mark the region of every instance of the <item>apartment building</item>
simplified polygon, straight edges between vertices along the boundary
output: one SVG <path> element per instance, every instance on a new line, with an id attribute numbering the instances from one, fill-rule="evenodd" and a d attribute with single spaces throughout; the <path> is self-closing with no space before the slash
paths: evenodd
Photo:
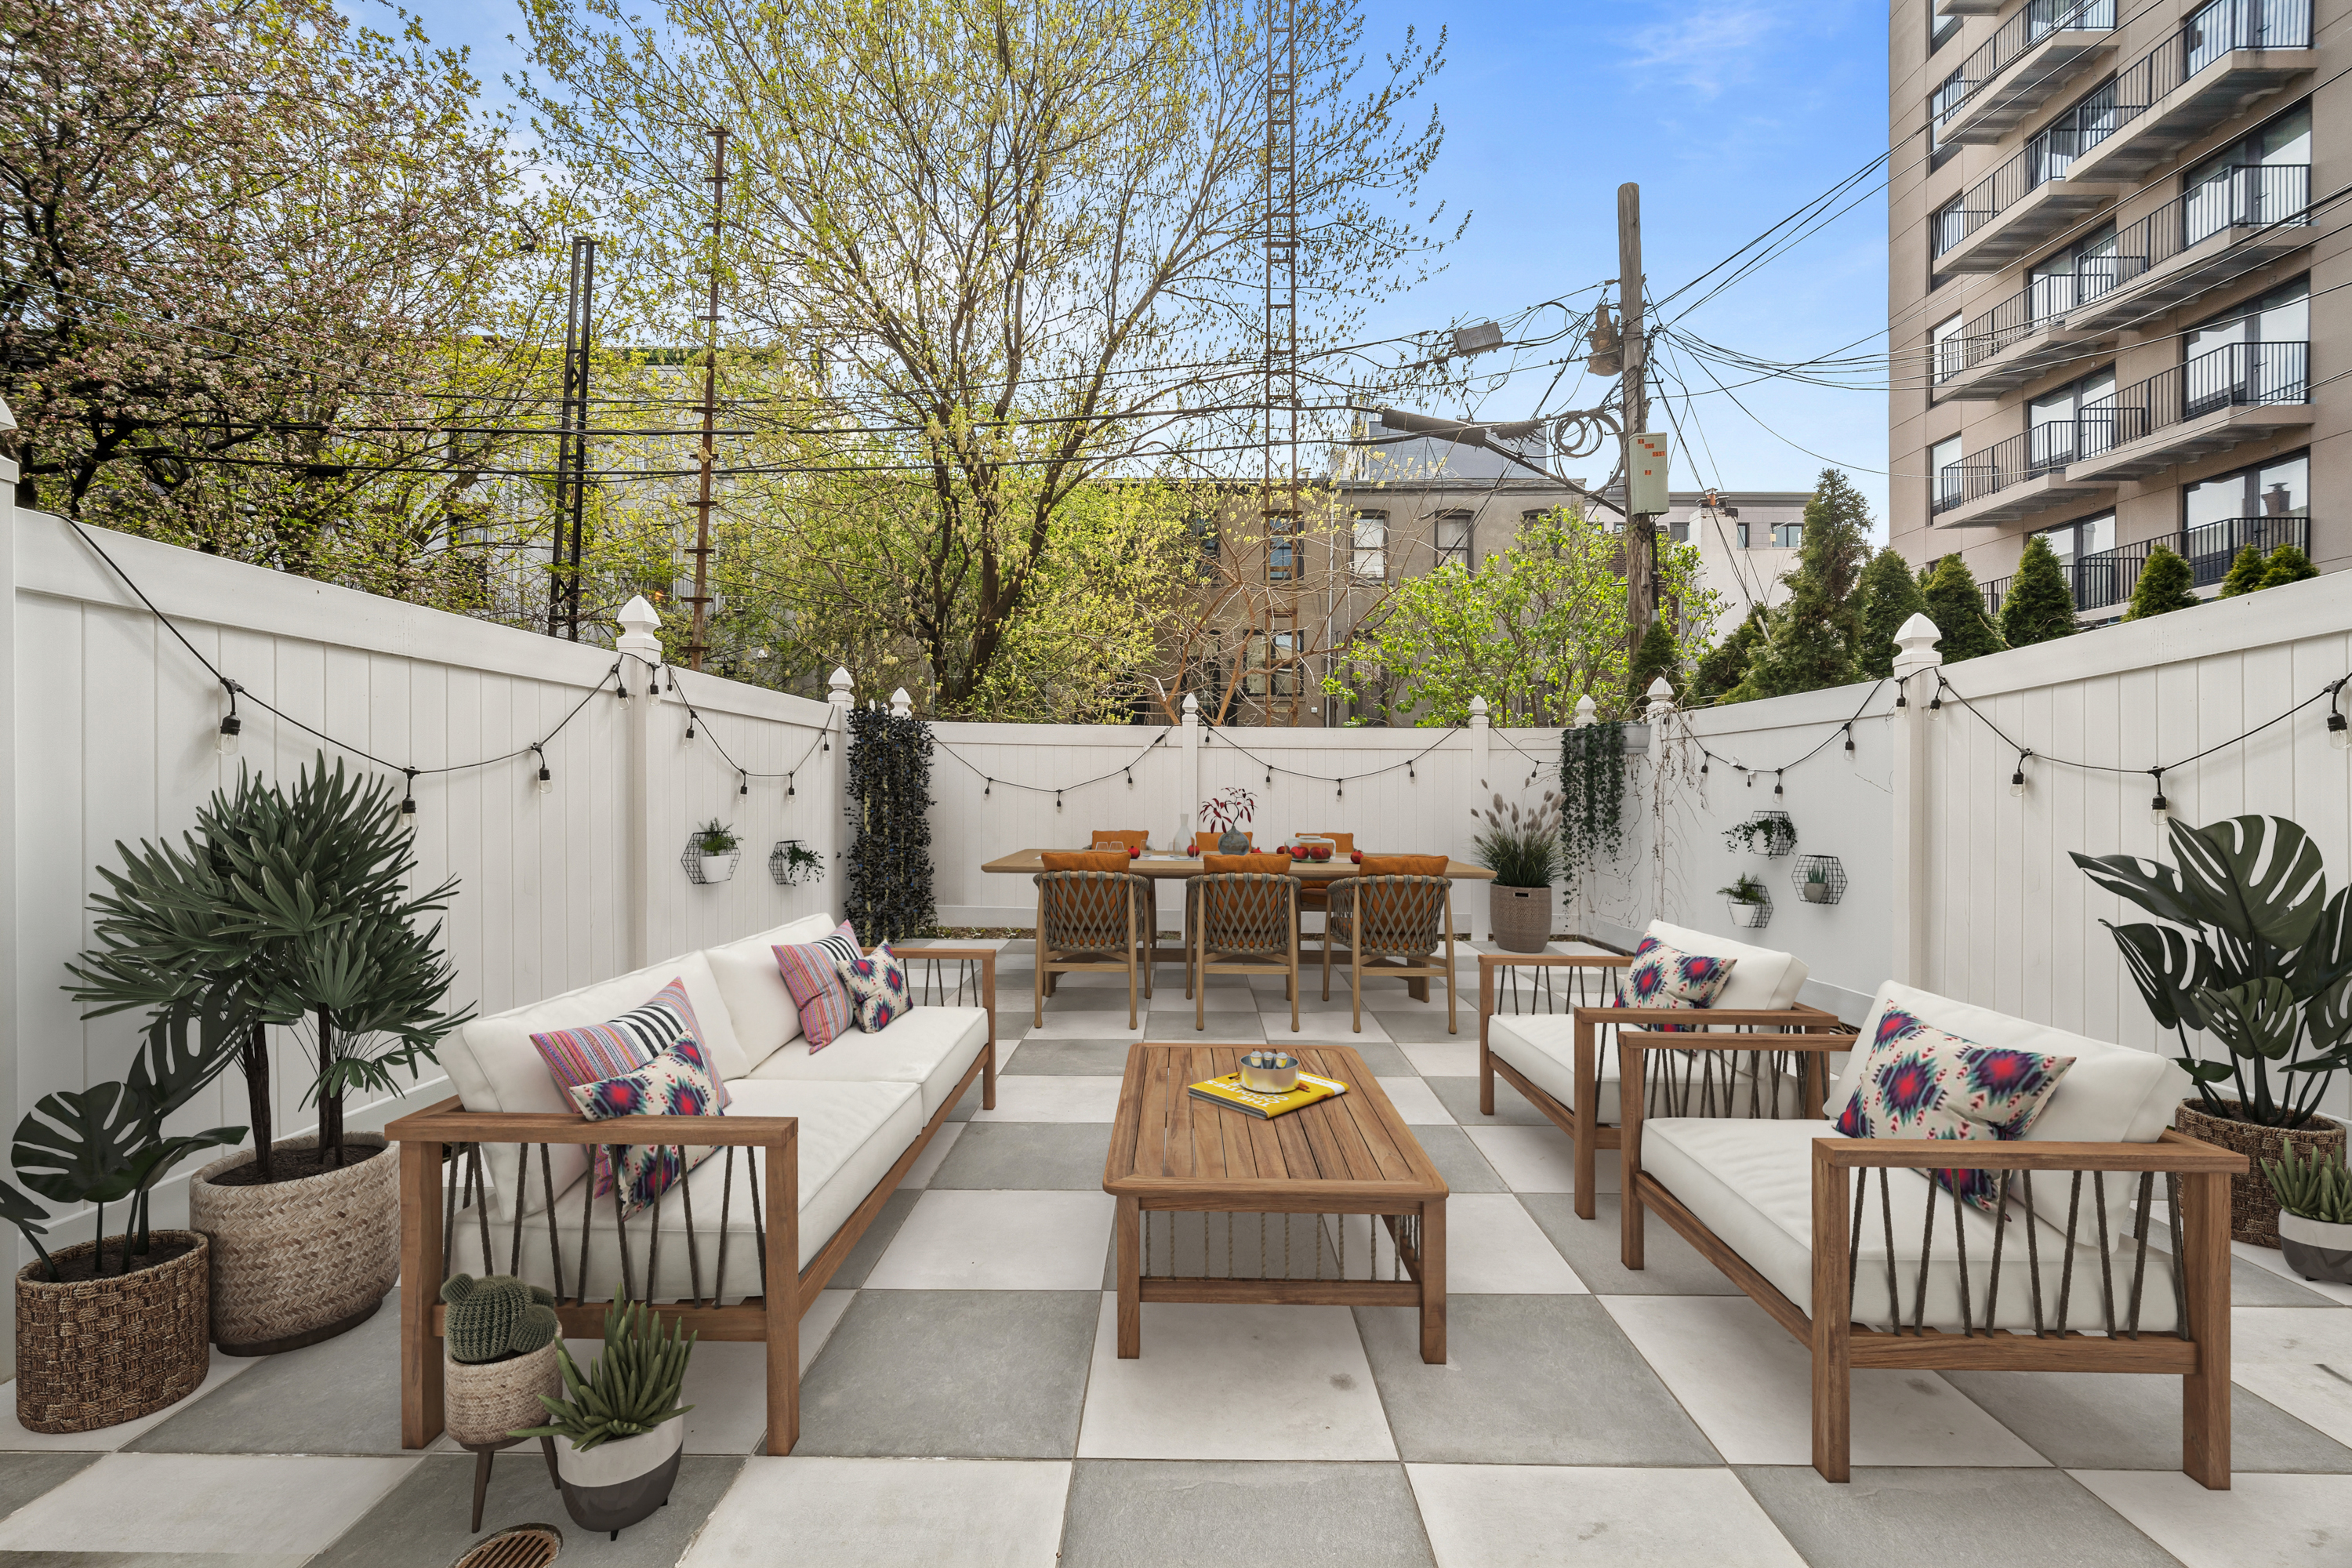
<path id="1" fill-rule="evenodd" d="M 2066 566 L 2086 624 L 2120 616 L 2149 550 L 2159 542 L 2188 556 L 2201 589 L 2213 591 L 2241 546 L 2300 545 L 2326 571 L 2352 562 L 2352 521 L 2340 503 L 2313 507 L 2315 488 L 2344 497 L 2347 454 L 2334 438 L 2352 424 L 2352 319 L 2330 289 L 2347 275 L 2333 199 L 2344 171 L 2352 98 L 2335 79 L 2352 60 L 2352 41 L 2308 0 L 1894 0 L 1890 30 L 1891 542 L 1915 563 L 1958 551 L 1995 603 L 2030 537 L 2042 535 Z"/>

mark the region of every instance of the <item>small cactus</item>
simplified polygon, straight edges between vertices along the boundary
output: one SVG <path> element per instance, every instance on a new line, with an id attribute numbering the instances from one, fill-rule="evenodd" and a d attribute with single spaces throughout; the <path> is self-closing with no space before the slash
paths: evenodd
<path id="1" fill-rule="evenodd" d="M 552 1342 L 561 1331 L 551 1292 L 510 1276 L 490 1275 L 478 1278 L 459 1273 L 446 1281 L 439 1294 L 448 1309 L 445 1333 L 452 1359 L 462 1363 L 485 1363 L 535 1351 Z"/>

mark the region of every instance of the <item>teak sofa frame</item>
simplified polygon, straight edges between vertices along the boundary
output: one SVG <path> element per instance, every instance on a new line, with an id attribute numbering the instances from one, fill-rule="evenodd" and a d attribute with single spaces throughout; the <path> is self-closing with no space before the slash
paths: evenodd
<path id="1" fill-rule="evenodd" d="M 1617 954 L 1479 954 L 1479 1110 L 1486 1116 L 1495 1114 L 1494 1080 L 1498 1073 L 1573 1142 L 1575 1213 L 1581 1219 L 1594 1219 L 1598 1151 L 1622 1149 L 1621 1125 L 1598 1120 L 1598 1102 L 1602 1046 L 1597 1037 L 1601 1026 L 1656 1022 L 1658 1014 L 1686 1015 L 1709 1025 L 1822 1031 L 1843 1028 L 1835 1015 L 1800 1004 L 1786 1009 L 1637 1009 L 1574 1005 L 1574 1053 L 1575 1104 L 1564 1104 L 1490 1050 L 1489 1026 L 1495 1012 L 1497 971 L 1512 967 L 1601 971 L 1631 967 L 1633 958 Z M 1818 1107 L 1820 1093 L 1806 1103 Z M 1626 1091 L 1620 1084 L 1621 1107 Z"/>
<path id="2" fill-rule="evenodd" d="M 445 1265 L 445 1159 L 452 1147 L 471 1144 L 613 1144 L 616 1124 L 555 1113 L 466 1111 L 455 1097 L 388 1124 L 385 1134 L 399 1148 L 402 1218 L 402 1447 L 424 1448 L 445 1430 L 443 1340 L 447 1309 L 437 1299 Z M 765 1343 L 766 1453 L 781 1457 L 795 1447 L 800 1430 L 798 1325 L 976 1079 L 982 1084 L 982 1107 L 992 1110 L 996 1098 L 995 950 L 926 947 L 901 952 L 903 962 L 978 962 L 990 1035 L 982 1051 L 917 1137 L 804 1268 L 782 1283 L 734 1304 L 654 1303 L 656 1315 L 711 1341 Z M 765 1257 L 798 1258 L 797 1117 L 646 1117 L 626 1118 L 630 1143 L 752 1148 L 764 1152 Z M 611 1301 L 559 1300 L 556 1309 L 565 1337 L 600 1339 Z"/>
<path id="3" fill-rule="evenodd" d="M 1620 1034 L 1623 1129 L 1622 1264 L 1634 1271 L 1645 1267 L 1645 1214 L 1652 1209 L 1811 1352 L 1811 1463 L 1826 1481 L 1845 1482 L 1851 1476 L 1851 1379 L 1854 1368 L 1882 1368 L 2174 1373 L 2183 1377 L 2183 1471 L 2210 1489 L 2229 1489 L 2231 1458 L 2229 1178 L 2248 1169 L 2245 1157 L 2167 1129 L 2157 1142 L 1969 1142 L 1963 1168 L 1992 1171 L 2158 1173 L 2179 1176 L 2180 1250 L 2174 1265 L 2182 1282 L 2187 1331 L 2093 1335 L 2075 1331 L 2048 1334 L 2003 1330 L 1885 1331 L 1853 1322 L 1850 1312 L 1821 1311 L 1822 1302 L 1852 1302 L 1854 1282 L 1851 1245 L 1860 1238 L 1847 1172 L 1955 1168 L 1956 1144 L 1947 1140 L 1822 1138 L 1811 1147 L 1811 1299 L 1817 1309 L 1810 1317 L 1685 1207 L 1641 1164 L 1644 1058 L 1649 1051 L 1783 1051 L 1821 1058 L 1854 1047 L 1853 1035 L 1828 1034 L 1741 1037 L 1680 1032 Z"/>

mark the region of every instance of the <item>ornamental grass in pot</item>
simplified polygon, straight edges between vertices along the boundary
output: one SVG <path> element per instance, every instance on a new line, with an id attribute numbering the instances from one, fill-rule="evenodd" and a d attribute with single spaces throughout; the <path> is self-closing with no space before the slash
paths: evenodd
<path id="1" fill-rule="evenodd" d="M 1509 952 L 1540 952 L 1546 950 L 1553 924 L 1553 879 L 1559 868 L 1561 811 L 1559 797 L 1548 790 L 1531 810 L 1505 803 L 1497 792 L 1489 808 L 1472 808 L 1473 819 L 1486 825 L 1474 840 L 1474 854 L 1480 864 L 1496 874 L 1490 889 L 1490 924 L 1496 944 Z"/>
<path id="2" fill-rule="evenodd" d="M 30 1431 L 57 1435 L 87 1432 L 153 1414 L 194 1392 L 208 1370 L 209 1243 L 195 1231 L 154 1229 L 150 1223 L 153 1184 L 195 1150 L 239 1142 L 242 1126 L 167 1136 L 163 1124 L 212 1078 L 187 1040 L 185 1014 L 162 1016 L 152 1025 L 128 1079 L 44 1096 L 17 1126 L 11 1159 L 19 1180 L 35 1194 L 70 1207 L 91 1207 L 97 1240 L 49 1251 L 43 1242 L 50 1215 L 31 1194 L 0 1180 L 0 1216 L 16 1225 L 37 1257 L 16 1274 L 16 1394 L 18 1423 Z M 107 1235 L 107 1209 L 123 1204 L 124 1230 Z"/>
<path id="3" fill-rule="evenodd" d="M 454 973 L 425 916 L 446 909 L 456 881 L 412 893 L 418 865 L 392 782 L 350 775 L 320 754 L 289 789 L 242 772 L 234 794 L 216 791 L 182 842 L 123 847 L 124 870 L 100 869 L 110 889 L 94 900 L 96 945 L 69 968 L 89 1017 L 140 1007 L 183 1011 L 198 1022 L 207 1079 L 234 1065 L 245 1080 L 254 1147 L 204 1167 L 190 1184 L 190 1226 L 211 1238 L 211 1332 L 225 1353 L 264 1355 L 343 1333 L 373 1314 L 397 1279 L 399 1229 L 397 1164 L 380 1135 L 345 1133 L 346 1097 L 394 1095 L 471 1011 L 444 1009 Z M 274 1138 L 272 1031 L 302 1046 L 303 1102 L 319 1110 L 315 1133 Z"/>
<path id="4" fill-rule="evenodd" d="M 2316 1109 L 2334 1077 L 2352 1062 L 2352 887 L 2328 893 L 2320 851 L 2298 825 L 2281 816 L 2242 816 L 2202 827 L 2168 820 L 2166 837 L 2177 867 L 2128 856 L 2072 858 L 2095 882 L 2167 923 L 2107 924 L 2157 1025 L 2174 1033 L 2198 1098 L 2181 1102 L 2175 1121 L 2181 1131 L 2249 1155 L 2252 1168 L 2231 1183 L 2233 1238 L 2258 1246 L 2279 1246 L 2279 1200 L 2262 1166 L 2294 1151 L 2341 1163 L 2346 1129 Z M 2211 1035 L 2218 1052 L 2191 1043 L 2190 1035 Z"/>
<path id="5" fill-rule="evenodd" d="M 583 1528 L 605 1531 L 612 1537 L 666 1505 L 679 1468 L 683 1436 L 682 1416 L 694 1407 L 677 1405 L 696 1337 L 665 1323 L 643 1303 L 615 1301 L 605 1316 L 603 1351 L 584 1374 L 559 1342 L 556 1347 L 564 1394 L 542 1395 L 541 1402 L 552 1419 L 514 1435 L 557 1437 L 557 1478 L 569 1513 Z"/>
<path id="6" fill-rule="evenodd" d="M 2306 1279 L 2352 1285 L 2352 1176 L 2341 1160 L 2315 1153 L 2305 1156 L 2291 1145 L 2279 1159 L 2263 1161 L 2262 1171 L 2280 1205 L 2277 1222 L 2279 1243 L 2285 1262 Z"/>

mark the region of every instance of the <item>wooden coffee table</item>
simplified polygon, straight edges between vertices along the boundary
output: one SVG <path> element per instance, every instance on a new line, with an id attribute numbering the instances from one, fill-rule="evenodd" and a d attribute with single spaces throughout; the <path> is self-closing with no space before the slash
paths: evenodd
<path id="1" fill-rule="evenodd" d="M 1139 1357 L 1142 1301 L 1414 1306 L 1419 1309 L 1423 1362 L 1445 1362 L 1444 1224 L 1447 1186 L 1356 1051 L 1334 1045 L 1284 1045 L 1309 1072 L 1348 1083 L 1350 1092 L 1269 1121 L 1193 1099 L 1187 1085 L 1237 1070 L 1244 1045 L 1140 1044 L 1131 1047 L 1113 1127 L 1103 1187 L 1117 1199 L 1118 1354 Z M 1178 1215 L 1202 1215 L 1200 1271 L 1178 1274 Z M 1371 1215 L 1368 1240 L 1349 1244 L 1343 1218 L 1336 1238 L 1320 1215 Z M 1278 1228 L 1261 1218 L 1252 1237 L 1236 1215 L 1286 1216 Z M 1168 1272 L 1151 1272 L 1162 1243 L 1150 1234 L 1164 1227 Z"/>

